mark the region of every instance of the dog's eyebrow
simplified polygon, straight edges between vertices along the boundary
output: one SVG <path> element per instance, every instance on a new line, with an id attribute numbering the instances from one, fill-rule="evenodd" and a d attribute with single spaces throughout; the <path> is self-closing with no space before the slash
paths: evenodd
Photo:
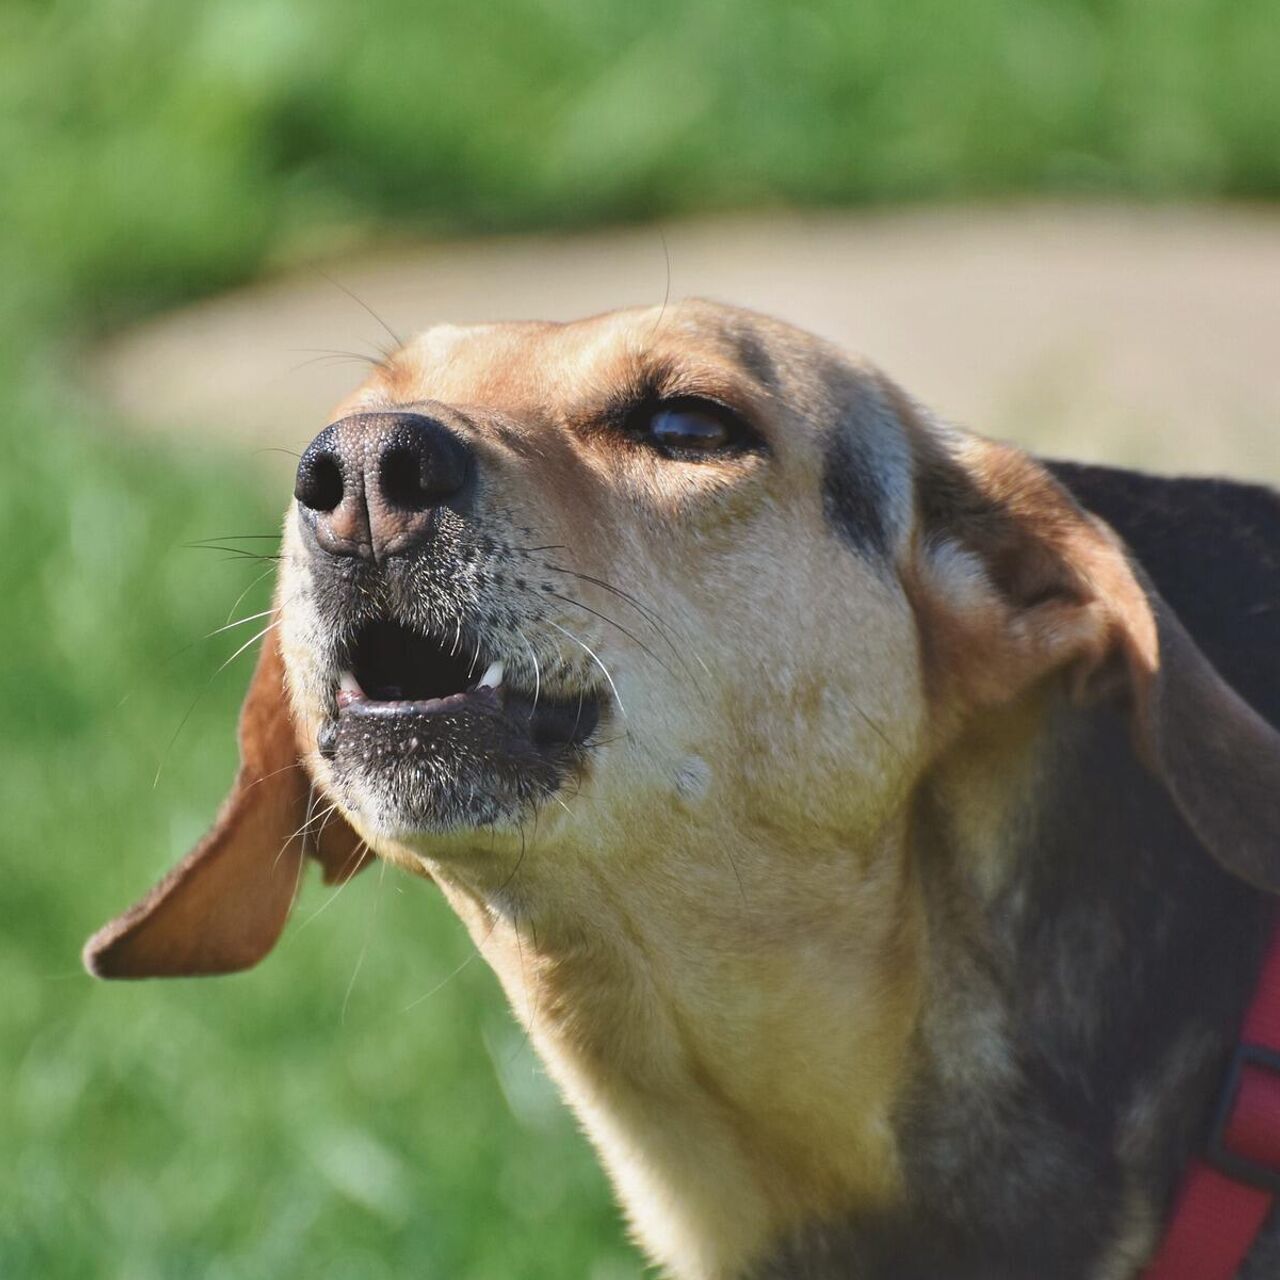
<path id="1" fill-rule="evenodd" d="M 689 398 L 707 399 L 720 404 L 753 423 L 758 420 L 760 403 L 772 394 L 752 373 L 731 365 L 708 362 L 691 363 L 669 356 L 649 356 L 615 369 L 567 415 L 569 426 L 585 431 L 617 419 L 645 402 Z"/>

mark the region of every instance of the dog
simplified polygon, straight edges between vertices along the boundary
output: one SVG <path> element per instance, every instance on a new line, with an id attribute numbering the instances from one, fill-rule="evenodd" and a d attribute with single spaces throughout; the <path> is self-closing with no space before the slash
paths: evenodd
<path id="1" fill-rule="evenodd" d="M 242 712 L 240 772 L 210 834 L 145 900 L 89 940 L 87 967 L 104 978 L 223 973 L 256 964 L 280 935 L 307 857 L 339 882 L 376 856 L 435 881 L 464 922 L 607 1168 L 636 1239 L 654 1263 L 681 1280 L 811 1277 L 1096 1280 L 1136 1277 L 1157 1248 L 1183 1168 L 1199 1150 L 1270 933 L 1280 854 L 1280 499 L 1266 488 L 1050 462 L 943 423 L 877 370 L 792 327 L 741 309 L 693 300 L 569 322 L 431 328 L 385 361 L 304 452 L 286 520 L 273 617 Z M 1280 1275 L 1280 1234 L 1262 1235 L 1242 1276 Z"/>

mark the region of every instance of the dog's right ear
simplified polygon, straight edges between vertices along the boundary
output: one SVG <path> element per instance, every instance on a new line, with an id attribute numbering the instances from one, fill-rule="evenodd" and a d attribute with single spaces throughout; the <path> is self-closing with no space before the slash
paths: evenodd
<path id="1" fill-rule="evenodd" d="M 284 683 L 284 666 L 274 625 L 268 632 L 240 715 L 239 734 L 241 764 L 229 795 L 207 835 L 142 901 L 103 927 L 86 944 L 83 955 L 87 970 L 102 978 L 127 978 L 221 974 L 251 967 L 266 955 L 282 932 L 308 855 L 323 865 L 327 882 L 345 880 L 369 861 L 368 849 L 337 811 L 319 819 L 313 811 L 313 792 L 302 765 Z"/>
<path id="2" fill-rule="evenodd" d="M 925 674 L 940 723 L 954 725 L 998 706 L 1010 704 L 1056 673 L 1064 673 L 1077 700 L 1118 704 L 1128 713 L 1137 752 L 1162 784 L 1200 841 L 1225 870 L 1268 892 L 1280 892 L 1280 734 L 1238 695 L 1215 669 L 1109 526 L 1085 512 L 1040 464 L 1017 450 L 972 436 L 941 441 L 920 436 L 919 527 L 908 587 L 921 622 Z"/>

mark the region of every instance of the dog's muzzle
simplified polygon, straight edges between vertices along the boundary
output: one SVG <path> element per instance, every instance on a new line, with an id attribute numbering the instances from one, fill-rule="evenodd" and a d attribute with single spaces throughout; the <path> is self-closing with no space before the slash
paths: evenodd
<path id="1" fill-rule="evenodd" d="M 399 832 L 434 831 L 516 817 L 578 771 L 607 703 L 598 690 L 579 681 L 547 681 L 546 661 L 530 669 L 528 631 L 537 634 L 537 601 L 485 599 L 476 581 L 497 579 L 501 552 L 497 539 L 481 537 L 475 520 L 476 460 L 441 406 L 440 414 L 368 413 L 344 418 L 323 430 L 301 456 L 295 490 L 303 553 L 310 561 L 309 598 L 326 641 L 324 654 L 314 653 L 328 704 L 315 738 L 339 796 L 378 826 Z M 510 620 L 505 628 L 494 624 L 499 614 Z"/>

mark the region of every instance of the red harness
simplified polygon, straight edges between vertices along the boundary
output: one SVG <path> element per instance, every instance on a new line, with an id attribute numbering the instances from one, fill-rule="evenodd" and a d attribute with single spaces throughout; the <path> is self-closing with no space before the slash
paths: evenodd
<path id="1" fill-rule="evenodd" d="M 1161 1247 L 1142 1280 L 1232 1280 L 1248 1254 L 1271 1210 L 1280 1200 L 1280 924 L 1273 933 L 1255 993 L 1244 1020 L 1239 1044 L 1233 1056 L 1207 1152 L 1189 1163 Z"/>

